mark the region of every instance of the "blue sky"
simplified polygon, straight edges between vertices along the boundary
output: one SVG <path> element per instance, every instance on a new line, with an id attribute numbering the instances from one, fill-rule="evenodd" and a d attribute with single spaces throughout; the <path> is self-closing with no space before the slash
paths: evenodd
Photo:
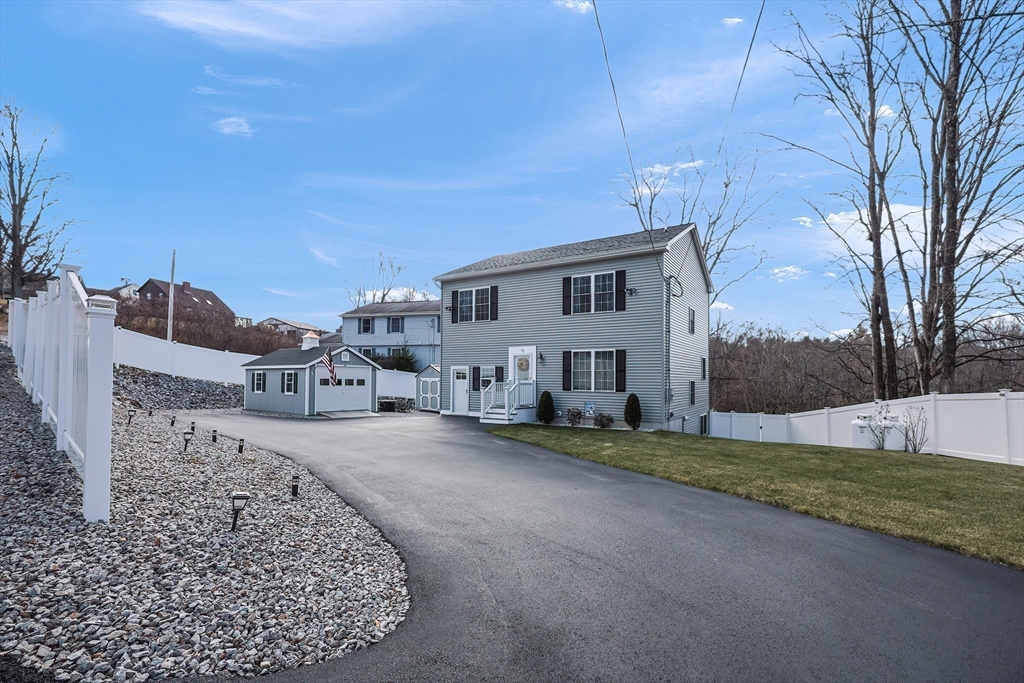
<path id="1" fill-rule="evenodd" d="M 241 316 L 297 319 L 334 329 L 348 304 L 346 291 L 379 250 L 406 265 L 402 284 L 423 289 L 434 275 L 491 255 L 639 230 L 636 216 L 616 197 L 627 164 L 592 10 L 577 2 L 457 3 L 351 3 L 5 2 L 0 3 L 0 97 L 14 100 L 44 128 L 57 125 L 48 161 L 73 179 L 61 192 L 61 217 L 77 219 L 69 261 L 80 263 L 91 287 L 168 276 L 171 248 L 177 249 L 178 278 L 215 291 Z M 830 261 L 831 242 L 812 220 L 806 199 L 837 213 L 849 209 L 830 196 L 841 180 L 808 154 L 782 151 L 756 133 L 771 133 L 822 150 L 839 144 L 835 121 L 820 103 L 796 98 L 800 85 L 772 44 L 791 42 L 790 10 L 823 41 L 830 34 L 822 4 L 768 2 L 726 141 L 728 150 L 763 149 L 759 175 L 780 193 L 742 240 L 772 257 L 759 271 L 721 295 L 731 317 L 799 330 L 851 328 L 856 304 Z M 598 2 L 632 153 L 639 164 L 667 163 L 688 146 L 708 165 L 714 159 L 760 2 Z M 752 252 L 733 264 L 739 270 L 751 262 Z"/>

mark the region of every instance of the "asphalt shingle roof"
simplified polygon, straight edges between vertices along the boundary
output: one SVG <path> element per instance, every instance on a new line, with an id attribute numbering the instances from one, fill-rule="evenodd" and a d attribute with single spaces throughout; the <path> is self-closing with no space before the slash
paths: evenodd
<path id="1" fill-rule="evenodd" d="M 304 366 L 321 358 L 329 348 L 332 352 L 343 345 L 326 345 L 303 350 L 299 347 L 279 349 L 257 359 L 245 363 L 241 367 L 268 367 L 291 366 Z"/>
<path id="2" fill-rule="evenodd" d="M 536 264 L 570 258 L 574 259 L 589 256 L 597 257 L 604 254 L 651 247 L 652 241 L 655 249 L 662 249 L 673 239 L 694 224 L 687 224 L 646 231 L 642 231 L 609 237 L 495 256 L 449 271 L 434 278 L 441 279 L 458 275 Z"/>
<path id="3" fill-rule="evenodd" d="M 442 306 L 439 300 L 403 302 L 389 302 L 368 304 L 351 310 L 340 315 L 345 317 L 354 316 L 381 316 L 407 314 L 441 314 Z"/>

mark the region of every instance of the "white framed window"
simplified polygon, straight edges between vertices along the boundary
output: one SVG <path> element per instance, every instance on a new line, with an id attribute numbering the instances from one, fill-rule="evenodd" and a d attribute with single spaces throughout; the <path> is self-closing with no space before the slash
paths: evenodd
<path id="1" fill-rule="evenodd" d="M 695 334 L 695 310 L 689 307 L 688 312 L 688 330 L 690 334 Z"/>
<path id="2" fill-rule="evenodd" d="M 264 393 L 266 390 L 266 372 L 262 371 L 252 372 L 252 377 L 251 388 L 254 393 Z"/>
<path id="3" fill-rule="evenodd" d="M 402 351 L 400 347 L 392 347 L 388 349 L 388 357 L 392 357 L 400 355 Z"/>
<path id="4" fill-rule="evenodd" d="M 455 370 L 455 380 L 467 380 L 467 371 L 464 369 Z"/>
<path id="5" fill-rule="evenodd" d="M 354 386 L 354 379 L 352 378 L 346 378 L 344 381 L 344 385 L 347 386 Z"/>
<path id="6" fill-rule="evenodd" d="M 403 318 L 395 316 L 397 317 L 388 317 L 388 333 L 402 333 L 404 329 Z"/>
<path id="7" fill-rule="evenodd" d="M 362 378 L 358 378 L 357 380 L 356 378 L 356 385 L 359 386 L 365 386 L 366 382 L 366 380 Z"/>
<path id="8" fill-rule="evenodd" d="M 495 378 L 495 366 L 481 366 L 480 375 L 480 382 L 481 390 L 485 389 L 493 383 Z"/>
<path id="9" fill-rule="evenodd" d="M 474 289 L 475 309 L 475 320 L 479 321 L 490 320 L 490 288 Z"/>
<path id="10" fill-rule="evenodd" d="M 360 351 L 361 355 L 362 355 L 368 358 L 374 355 L 374 349 L 372 348 L 362 348 Z"/>
<path id="11" fill-rule="evenodd" d="M 572 391 L 588 391 L 615 392 L 615 350 L 599 350 L 572 351 Z"/>
<path id="12" fill-rule="evenodd" d="M 614 272 L 594 274 L 594 312 L 615 311 L 615 306 L 614 296 L 615 288 L 615 275 Z"/>
<path id="13" fill-rule="evenodd" d="M 319 381 L 320 386 L 329 386 L 330 382 L 329 378 L 320 378 Z"/>
<path id="14" fill-rule="evenodd" d="M 459 290 L 458 319 L 459 322 L 469 322 L 473 321 L 474 296 L 474 290 Z"/>
<path id="15" fill-rule="evenodd" d="M 359 323 L 358 332 L 360 334 L 372 334 L 372 318 L 360 318 L 358 322 Z"/>
<path id="16" fill-rule="evenodd" d="M 346 362 L 350 361 L 350 354 L 348 351 L 344 351 L 340 354 L 340 358 L 342 362 Z"/>
<path id="17" fill-rule="evenodd" d="M 591 313 L 591 276 L 586 276 L 572 277 L 572 314 Z"/>
<path id="18" fill-rule="evenodd" d="M 296 372 L 289 371 L 282 374 L 282 392 L 287 395 L 293 395 L 297 393 L 298 383 L 298 373 Z"/>

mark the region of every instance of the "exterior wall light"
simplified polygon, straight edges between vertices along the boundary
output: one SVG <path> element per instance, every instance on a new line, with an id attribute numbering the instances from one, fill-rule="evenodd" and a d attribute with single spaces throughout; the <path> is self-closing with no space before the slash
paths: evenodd
<path id="1" fill-rule="evenodd" d="M 127 410 L 128 416 L 128 425 L 129 427 L 137 411 L 133 408 L 131 408 Z"/>
<path id="2" fill-rule="evenodd" d="M 194 435 L 191 431 L 187 431 L 183 433 L 184 441 L 184 447 L 183 452 L 187 450 L 189 443 Z"/>
<path id="3" fill-rule="evenodd" d="M 628 287 L 624 290 L 630 295 L 628 296 L 632 296 L 637 293 L 637 289 L 633 287 Z"/>
<path id="4" fill-rule="evenodd" d="M 231 531 L 235 532 L 236 530 L 238 518 L 241 512 L 246 506 L 251 496 L 248 492 L 240 491 L 236 491 L 232 493 L 232 509 L 233 517 Z"/>

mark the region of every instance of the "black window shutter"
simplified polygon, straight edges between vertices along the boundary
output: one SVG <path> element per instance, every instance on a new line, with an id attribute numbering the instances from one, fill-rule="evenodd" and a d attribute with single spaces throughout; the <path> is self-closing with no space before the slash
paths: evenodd
<path id="1" fill-rule="evenodd" d="M 403 335 L 405 332 L 405 324 L 404 326 L 405 318 L 401 316 L 400 321 L 400 331 Z"/>
<path id="2" fill-rule="evenodd" d="M 626 270 L 617 270 L 615 273 L 615 311 L 622 311 L 626 310 Z"/>
<path id="3" fill-rule="evenodd" d="M 626 392 L 626 349 L 619 349 L 615 351 L 615 392 Z"/>
<path id="4" fill-rule="evenodd" d="M 562 281 L 562 315 L 571 315 L 572 311 L 572 277 L 564 277 Z"/>
<path id="5" fill-rule="evenodd" d="M 370 321 L 371 322 L 370 329 L 370 334 L 374 334 L 375 332 L 375 318 L 371 318 Z"/>
<path id="6" fill-rule="evenodd" d="M 282 373 L 281 376 L 281 392 L 284 393 L 285 391 L 285 374 L 287 373 Z"/>
<path id="7" fill-rule="evenodd" d="M 251 375 L 251 391 L 255 393 L 256 387 L 256 372 L 252 372 Z"/>
<path id="8" fill-rule="evenodd" d="M 459 323 L 459 290 L 452 290 L 452 318 L 451 323 Z"/>
<path id="9" fill-rule="evenodd" d="M 472 391 L 480 391 L 480 380 L 481 374 L 479 366 L 474 366 L 471 368 L 472 374 Z"/>
<path id="10" fill-rule="evenodd" d="M 504 382 L 504 367 L 499 365 L 495 367 L 495 381 L 499 383 Z"/>
<path id="11" fill-rule="evenodd" d="M 572 351 L 563 351 L 562 358 L 562 384 L 563 391 L 572 391 Z"/>
<path id="12" fill-rule="evenodd" d="M 696 382 L 692 380 L 689 383 L 689 401 L 690 405 L 695 405 L 695 386 Z"/>
<path id="13" fill-rule="evenodd" d="M 490 321 L 498 320 L 498 286 L 495 285 L 490 287 Z"/>

